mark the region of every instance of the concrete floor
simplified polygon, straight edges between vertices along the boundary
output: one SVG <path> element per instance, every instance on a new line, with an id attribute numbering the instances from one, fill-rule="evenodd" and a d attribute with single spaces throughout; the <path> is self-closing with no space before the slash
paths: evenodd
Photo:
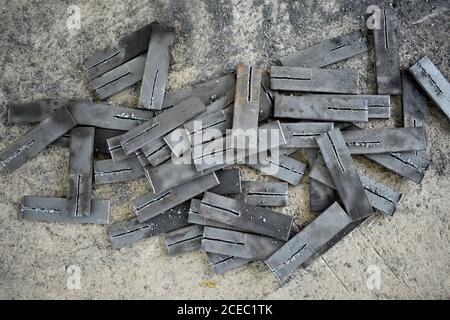
<path id="1" fill-rule="evenodd" d="M 104 227 L 55 225 L 24 221 L 19 218 L 19 207 L 23 195 L 66 196 L 68 149 L 55 147 L 46 150 L 11 175 L 0 174 L 0 298 L 24 299 L 60 298 L 216 298 L 335 299 L 450 298 L 450 236 L 448 196 L 450 192 L 450 122 L 430 103 L 431 114 L 429 132 L 433 162 L 421 185 L 404 180 L 374 164 L 357 157 L 358 167 L 366 174 L 376 177 L 404 194 L 395 217 L 374 216 L 309 267 L 296 272 L 290 282 L 281 287 L 262 262 L 216 277 L 208 267 L 205 254 L 197 253 L 171 258 L 164 251 L 160 238 L 153 238 L 119 251 L 112 251 Z M 176 26 L 177 34 L 174 56 L 178 62 L 170 73 L 170 89 L 209 78 L 227 69 L 232 70 L 236 63 L 248 61 L 273 61 L 286 54 L 333 36 L 337 36 L 364 26 L 364 13 L 370 4 L 383 4 L 384 1 L 271 1 L 267 0 L 121 1 L 0 0 L 0 101 L 1 105 L 0 149 L 30 128 L 7 125 L 7 101 L 45 98 L 78 98 L 90 96 L 84 71 L 80 64 L 83 58 L 155 19 Z M 395 1 L 401 28 L 401 65 L 406 68 L 426 53 L 448 79 L 450 75 L 448 59 L 449 4 L 447 0 L 412 1 Z M 145 180 L 97 188 L 94 195 L 100 199 L 113 199 L 112 221 L 116 222 L 132 216 L 130 201 L 149 190 Z M 298 225 L 304 225 L 314 217 L 308 211 L 307 178 L 299 187 L 290 189 L 290 205 L 282 211 L 295 216 Z M 373 48 L 369 53 L 334 66 L 359 69 L 363 93 L 375 93 Z M 68 5 L 77 5 L 81 10 L 81 30 L 67 30 Z M 113 97 L 112 102 L 136 106 L 138 99 L 138 86 Z M 394 116 L 392 120 L 370 122 L 370 126 L 401 126 L 400 98 L 395 97 L 394 101 Z M 73 290 L 67 285 L 69 265 L 81 268 L 81 289 Z M 381 287 L 370 290 L 367 281 L 373 277 L 373 270 L 380 270 Z M 249 179 L 257 179 L 254 172 L 246 169 L 244 176 Z"/>

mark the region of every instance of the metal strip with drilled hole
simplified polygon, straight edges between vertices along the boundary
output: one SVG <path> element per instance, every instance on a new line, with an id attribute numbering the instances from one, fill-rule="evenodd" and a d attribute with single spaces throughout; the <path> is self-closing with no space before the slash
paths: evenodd
<path id="1" fill-rule="evenodd" d="M 115 162 L 110 159 L 103 160 L 99 160 L 94 162 L 94 176 L 96 185 L 102 185 L 135 180 L 145 176 L 144 169 L 137 157 L 130 157 L 130 158 L 120 161 Z"/>
<path id="2" fill-rule="evenodd" d="M 245 203 L 249 205 L 268 207 L 282 207 L 287 206 L 288 202 L 288 184 L 283 182 L 252 181 L 244 181 L 242 184 L 243 190 L 242 194 L 242 198 Z M 211 192 L 215 192 L 212 189 Z"/>
<path id="3" fill-rule="evenodd" d="M 317 122 L 299 122 L 295 123 L 281 123 L 281 127 L 283 131 L 284 135 L 286 139 L 286 145 L 283 147 L 290 148 L 317 148 L 317 144 L 315 138 L 322 134 L 334 129 L 334 123 L 330 122 L 319 123 Z"/>
<path id="4" fill-rule="evenodd" d="M 62 107 L 51 116 L 42 121 L 39 125 L 29 131 L 23 136 L 8 146 L 0 152 L 0 161 L 4 169 L 7 173 L 11 173 L 46 147 L 68 132 L 77 125 L 70 112 L 66 107 Z"/>
<path id="5" fill-rule="evenodd" d="M 275 212 L 266 208 L 248 205 L 241 201 L 214 194 L 209 192 L 205 192 L 202 201 L 199 212 L 200 216 L 220 222 L 231 226 L 235 226 L 241 229 L 249 232 L 267 236 L 282 240 L 288 240 L 291 229 L 293 218 L 287 215 Z"/>
<path id="6" fill-rule="evenodd" d="M 329 171 L 341 199 L 350 217 L 354 220 L 359 220 L 373 214 L 373 210 L 365 192 L 358 174 L 355 168 L 350 154 L 348 150 L 344 139 L 339 129 L 335 129 L 317 138 L 317 141 L 325 163 Z"/>
<path id="7" fill-rule="evenodd" d="M 259 235 L 256 235 L 232 230 L 228 230 L 210 227 L 205 227 L 201 244 L 201 249 L 206 252 L 214 253 L 222 255 L 231 256 L 247 259 L 254 261 L 264 260 L 280 248 L 286 242 Z"/>
<path id="8" fill-rule="evenodd" d="M 368 45 L 367 40 L 364 36 L 362 30 L 358 30 L 347 34 L 326 40 L 325 40 L 310 47 L 294 53 L 280 59 L 282 66 L 298 67 L 321 68 L 350 58 L 368 51 Z"/>
<path id="9" fill-rule="evenodd" d="M 278 95 L 275 99 L 275 117 L 282 118 L 309 120 L 353 122 L 366 122 L 369 120 L 368 115 L 367 101 L 365 100 L 342 98 L 339 96 L 326 95 L 314 96 L 310 95 L 302 96 L 296 96 Z"/>
<path id="10" fill-rule="evenodd" d="M 377 86 L 377 94 L 396 95 L 402 94 L 400 70 L 399 40 L 400 34 L 398 23 L 394 9 L 389 8 L 382 9 L 378 18 L 380 23 L 380 28 L 373 28 L 373 34 L 375 51 Z"/>
<path id="11" fill-rule="evenodd" d="M 148 193 L 132 202 L 133 208 L 140 222 L 143 222 L 152 218 L 175 206 L 188 200 L 220 184 L 219 181 L 214 173 L 210 173 L 183 184 L 177 186 L 171 189 L 158 194 L 152 193 Z"/>
<path id="12" fill-rule="evenodd" d="M 450 119 L 450 85 L 448 81 L 432 62 L 431 62 L 429 58 L 425 56 L 409 69 L 409 71 L 413 76 L 422 88 L 436 105 L 438 106 L 448 119 Z"/>
<path id="13" fill-rule="evenodd" d="M 272 66 L 271 69 L 271 89 L 275 90 L 290 91 L 315 92 L 332 93 L 340 93 L 359 94 L 359 73 L 355 70 L 346 70 L 342 69 L 336 70 L 320 69 Z"/>
<path id="14" fill-rule="evenodd" d="M 165 242 L 166 249 L 170 256 L 174 256 L 182 254 L 187 253 L 193 252 L 201 250 L 203 235 L 204 227 L 197 225 L 190 225 L 177 230 L 166 233 L 164 238 Z"/>
<path id="15" fill-rule="evenodd" d="M 25 196 L 20 210 L 23 219 L 42 222 L 57 223 L 80 224 L 97 224 L 106 225 L 109 223 L 110 215 L 110 200 L 92 200 L 90 215 L 88 216 L 73 216 L 72 213 L 67 211 L 68 204 L 68 200 L 64 198 L 57 198 L 35 197 Z"/>
<path id="16" fill-rule="evenodd" d="M 68 205 L 67 212 L 75 216 L 86 216 L 90 215 L 91 209 L 93 170 L 93 158 L 94 148 L 95 128 L 91 127 L 77 127 L 71 130 L 71 139 L 70 148 L 68 184 L 67 203 Z"/>
<path id="17" fill-rule="evenodd" d="M 286 280 L 293 272 L 314 255 L 315 251 L 319 250 L 349 225 L 352 223 L 352 220 L 340 206 L 336 202 L 321 214 L 275 253 L 265 261 L 272 273 L 281 281 Z"/>
<path id="18" fill-rule="evenodd" d="M 216 275 L 220 275 L 232 270 L 233 270 L 246 265 L 252 261 L 248 259 L 246 259 L 227 256 L 211 253 L 207 253 L 208 260 L 209 264 L 213 270 Z"/>
<path id="19" fill-rule="evenodd" d="M 428 103 L 425 94 L 422 89 L 408 72 L 404 71 L 406 72 L 402 72 L 402 91 L 403 123 L 404 127 L 426 127 L 429 116 Z"/>

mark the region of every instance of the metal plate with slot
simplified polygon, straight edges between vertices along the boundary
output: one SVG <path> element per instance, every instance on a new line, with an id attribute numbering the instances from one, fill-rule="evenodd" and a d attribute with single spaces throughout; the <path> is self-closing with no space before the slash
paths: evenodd
<path id="1" fill-rule="evenodd" d="M 65 134 L 77 125 L 68 109 L 64 106 L 58 110 L 50 117 L 42 121 L 38 126 L 34 128 L 1 151 L 0 156 L 0 161 L 7 173 L 11 173 L 37 154 L 39 152 Z"/>
<path id="2" fill-rule="evenodd" d="M 118 136 L 107 139 L 108 150 L 111 156 L 113 161 L 116 162 L 122 161 L 129 158 L 133 157 L 133 154 L 127 155 L 126 156 L 125 152 L 122 147 Z"/>
<path id="3" fill-rule="evenodd" d="M 339 195 L 350 217 L 354 220 L 360 220 L 372 214 L 373 210 L 365 192 L 358 174 L 354 166 L 353 161 L 345 143 L 345 141 L 339 129 L 335 129 L 321 136 L 317 140 L 321 153 L 335 185 Z"/>
<path id="4" fill-rule="evenodd" d="M 353 32 L 337 37 L 326 40 L 300 51 L 280 59 L 283 66 L 298 67 L 321 68 L 347 59 L 366 52 L 368 51 L 368 44 L 366 39 L 363 34 L 362 30 L 358 30 Z"/>
<path id="5" fill-rule="evenodd" d="M 317 217 L 313 222 L 308 225 L 288 242 L 270 257 L 266 260 L 266 264 L 272 272 L 280 281 L 284 281 L 290 276 L 292 272 L 313 257 L 316 251 L 320 249 L 325 245 L 349 225 L 352 223 L 352 220 L 338 204 L 339 203 L 335 203 Z"/>
<path id="6" fill-rule="evenodd" d="M 231 226 L 235 226 L 243 230 L 253 233 L 267 236 L 282 240 L 288 240 L 293 220 L 290 216 L 272 211 L 266 208 L 248 205 L 241 201 L 214 194 L 209 192 L 205 192 L 200 208 L 199 214 L 205 218 L 211 219 Z"/>
<path id="7" fill-rule="evenodd" d="M 24 196 L 23 203 L 21 209 L 22 218 L 28 220 L 53 223 L 85 224 L 97 224 L 106 225 L 109 223 L 110 215 L 110 200 L 92 200 L 90 215 L 88 216 L 73 216 L 72 213 L 67 211 L 68 204 L 68 200 L 64 198 L 49 198 Z"/>
<path id="8" fill-rule="evenodd" d="M 86 216 L 90 215 L 91 209 L 92 187 L 93 171 L 93 162 L 94 144 L 95 128 L 91 127 L 77 127 L 71 130 L 70 156 L 69 161 L 69 182 L 67 200 L 68 205 L 67 212 L 75 216 Z"/>
<path id="9" fill-rule="evenodd" d="M 334 129 L 334 125 L 332 122 L 328 123 L 324 122 L 325 123 L 311 122 L 313 123 L 303 122 L 296 123 L 281 123 L 281 127 L 283 131 L 284 135 L 286 139 L 286 145 L 283 147 L 292 148 L 317 148 L 317 144 L 315 138 L 322 134 Z"/>
<path id="10" fill-rule="evenodd" d="M 239 230 L 239 228 L 233 228 L 233 227 L 220 222 L 218 222 L 214 220 L 202 217 L 199 213 L 200 208 L 201 204 L 201 200 L 199 199 L 191 199 L 191 203 L 189 211 L 188 221 L 189 223 L 204 226 L 208 226 L 225 229 L 230 229 Z"/>
<path id="11" fill-rule="evenodd" d="M 159 194 L 149 193 L 133 201 L 133 208 L 140 222 L 143 222 L 152 218 L 175 206 L 188 200 L 220 184 L 219 183 L 217 176 L 213 173 L 196 178 L 193 180 L 170 189 Z"/>
<path id="12" fill-rule="evenodd" d="M 188 253 L 200 250 L 202 245 L 203 232 L 204 228 L 203 226 L 195 225 L 191 225 L 171 232 L 165 235 L 165 244 L 169 255 L 173 256 L 185 253 Z"/>
<path id="13" fill-rule="evenodd" d="M 125 246 L 132 244 L 141 240 L 176 230 L 189 225 L 187 218 L 188 218 L 189 202 L 185 202 L 175 207 L 170 209 L 163 213 L 143 223 L 140 223 L 137 218 L 123 221 L 113 224 L 107 227 L 107 232 L 113 249 L 119 249 Z"/>
<path id="14" fill-rule="evenodd" d="M 380 28 L 373 28 L 376 64 L 377 86 L 377 93 L 380 94 L 397 95 L 402 93 L 400 73 L 399 39 L 399 27 L 394 8 L 389 8 L 382 9 L 378 18 L 380 23 Z"/>
<path id="15" fill-rule="evenodd" d="M 345 70 L 341 69 L 337 70 L 320 69 L 285 67 L 271 66 L 271 89 L 275 90 L 290 91 L 316 92 L 331 93 L 341 93 L 358 94 L 359 73 L 354 70 Z"/>
<path id="16" fill-rule="evenodd" d="M 393 215 L 401 198 L 401 194 L 379 182 L 364 175 L 359 175 L 362 184 L 369 201 L 373 208 L 387 215 Z M 324 162 L 322 157 L 319 156 L 314 164 L 310 174 L 310 178 L 326 185 L 332 188 L 336 188 L 330 174 Z"/>
<path id="17" fill-rule="evenodd" d="M 171 150 L 162 138 L 158 138 L 151 143 L 144 145 L 141 149 L 143 156 L 147 158 L 148 162 L 154 167 L 158 166 L 166 161 L 171 158 Z"/>
<path id="18" fill-rule="evenodd" d="M 236 92 L 234 104 L 233 119 L 233 130 L 240 130 L 244 131 L 251 130 L 257 131 L 258 126 L 259 109 L 261 90 L 261 81 L 262 71 L 261 66 L 246 64 L 238 64 L 237 69 Z"/>
<path id="19" fill-rule="evenodd" d="M 221 229 L 210 227 L 205 227 L 201 247 L 204 251 L 228 256 L 232 256 L 240 258 L 249 259 L 253 261 L 264 260 L 280 248 L 282 247 L 285 242 L 267 237 L 237 231 Z"/>
<path id="20" fill-rule="evenodd" d="M 288 184 L 280 182 L 252 181 L 243 181 L 243 201 L 249 205 L 271 207 L 282 207 L 287 205 L 288 201 Z"/>
<path id="21" fill-rule="evenodd" d="M 246 259 L 227 256 L 211 253 L 207 253 L 209 263 L 211 267 L 216 275 L 220 275 L 232 270 L 246 265 L 252 261 L 250 259 Z"/>
<path id="22" fill-rule="evenodd" d="M 170 52 L 173 44 L 174 36 L 174 29 L 163 28 L 159 26 L 153 26 L 148 49 L 147 56 L 138 105 L 139 108 L 154 110 L 162 110 L 164 97 L 168 78 L 168 74 L 170 62 Z"/>
<path id="23" fill-rule="evenodd" d="M 285 118 L 311 120 L 330 121 L 357 122 L 368 122 L 368 115 L 367 100 L 360 100 L 344 98 L 334 95 L 315 95 L 297 96 L 277 95 L 275 99 L 275 117 L 280 118 Z"/>
<path id="24" fill-rule="evenodd" d="M 95 161 L 94 164 L 94 170 L 95 184 L 98 185 L 108 184 L 122 182 L 135 180 L 145 176 L 144 170 L 140 162 L 137 157 L 131 157 L 122 161 L 114 162 L 111 159 Z"/>
<path id="25" fill-rule="evenodd" d="M 206 110 L 205 106 L 197 97 L 192 97 L 182 102 L 178 105 L 156 116 L 149 121 L 130 131 L 119 137 L 122 147 L 127 155 L 135 152 L 147 144 L 150 144 L 154 141 L 161 138 L 197 115 L 200 114 Z"/>
<path id="26" fill-rule="evenodd" d="M 426 127 L 429 116 L 428 105 L 426 97 L 423 91 L 411 75 L 407 72 L 402 72 L 402 91 L 403 119 L 404 127 Z"/>
<path id="27" fill-rule="evenodd" d="M 374 129 L 352 130 L 343 131 L 342 134 L 348 149 L 351 154 L 363 154 L 384 153 L 413 151 L 421 151 L 426 149 L 427 145 L 427 137 L 425 127 L 410 127 L 406 128 L 390 128 Z"/>
<path id="28" fill-rule="evenodd" d="M 419 84 L 427 94 L 446 116 L 450 120 L 450 85 L 448 81 L 430 60 L 425 56 L 409 69 L 410 72 Z"/>
<path id="29" fill-rule="evenodd" d="M 30 124 L 37 123 L 41 122 L 52 115 L 56 111 L 63 107 L 67 107 L 70 101 L 71 100 L 65 99 L 40 99 L 35 101 L 27 102 L 14 102 L 9 104 L 9 115 L 8 122 L 13 125 Z"/>

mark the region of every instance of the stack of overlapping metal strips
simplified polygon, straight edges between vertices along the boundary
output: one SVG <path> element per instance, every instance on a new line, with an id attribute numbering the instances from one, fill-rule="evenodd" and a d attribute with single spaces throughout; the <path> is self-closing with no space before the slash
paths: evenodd
<path id="1" fill-rule="evenodd" d="M 427 147 L 426 126 L 428 116 L 426 95 L 450 118 L 449 83 L 427 57 L 422 58 L 408 70 L 401 72 L 399 58 L 398 24 L 393 10 L 385 8 L 379 29 L 373 30 L 377 78 L 377 95 L 359 95 L 359 75 L 357 70 L 329 69 L 324 67 L 369 51 L 369 45 L 361 30 L 322 42 L 281 59 L 281 65 L 264 69 L 261 64 L 239 64 L 236 70 L 215 79 L 167 93 L 166 88 L 170 68 L 176 59 L 170 54 L 176 34 L 173 29 L 152 23 L 125 37 L 117 44 L 96 53 L 85 60 L 89 81 L 97 97 L 102 101 L 142 80 L 138 109 L 83 100 L 45 100 L 10 104 L 9 122 L 13 124 L 39 123 L 36 127 L 1 152 L 0 160 L 7 172 L 12 172 L 43 149 L 56 142 L 70 145 L 69 184 L 67 198 L 49 198 L 25 196 L 20 210 L 24 219 L 48 222 L 109 224 L 111 201 L 92 199 L 92 183 L 100 185 L 147 178 L 152 190 L 131 202 L 136 218 L 109 225 L 107 229 L 113 249 L 118 249 L 157 235 L 164 235 L 167 251 L 172 255 L 198 250 L 204 250 L 215 273 L 220 274 L 255 261 L 265 261 L 270 270 L 283 282 L 296 269 L 309 264 L 376 211 L 392 216 L 402 195 L 381 182 L 357 172 L 351 155 L 362 155 L 396 174 L 420 184 L 430 163 Z M 310 187 L 310 210 L 317 213 L 317 218 L 302 229 L 294 228 L 293 218 L 274 209 L 288 205 L 288 184 L 292 188 L 300 184 L 308 169 Z M 356 124 L 391 117 L 390 96 L 403 94 L 403 128 L 363 129 Z M 263 174 L 275 177 L 277 182 L 243 181 L 237 164 L 244 164 Z M 236 132 L 257 132 L 257 148 L 233 145 Z M 309 165 L 292 158 L 292 154 L 302 149 L 307 150 Z M 111 160 L 93 160 L 96 153 L 110 154 Z"/>

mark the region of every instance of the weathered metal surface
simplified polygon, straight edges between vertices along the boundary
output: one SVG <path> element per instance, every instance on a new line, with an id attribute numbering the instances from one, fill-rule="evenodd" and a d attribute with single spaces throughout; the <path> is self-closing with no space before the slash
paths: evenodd
<path id="1" fill-rule="evenodd" d="M 137 157 L 130 157 L 130 158 L 120 161 L 115 162 L 109 159 L 105 160 L 99 160 L 94 162 L 94 172 L 95 184 L 98 185 L 108 184 L 122 182 L 135 180 L 145 176 L 144 169 L 141 164 Z"/>
<path id="2" fill-rule="evenodd" d="M 426 127 L 429 116 L 428 103 L 425 94 L 421 88 L 414 79 L 408 72 L 402 72 L 402 91 L 403 121 L 404 127 Z"/>
<path id="3" fill-rule="evenodd" d="M 252 261 L 250 259 L 246 259 L 227 256 L 211 253 L 207 253 L 209 263 L 211 267 L 216 275 L 220 275 L 232 270 L 233 270 L 246 265 Z"/>
<path id="4" fill-rule="evenodd" d="M 122 161 L 129 158 L 133 157 L 133 154 L 131 154 L 127 155 L 123 149 L 119 139 L 119 135 L 111 138 L 107 139 L 108 150 L 114 162 Z"/>
<path id="5" fill-rule="evenodd" d="M 242 191 L 241 173 L 239 168 L 234 168 L 232 169 L 227 169 L 215 171 L 215 172 L 220 183 L 219 185 L 209 190 L 210 192 L 223 195 L 240 194 Z"/>
<path id="6" fill-rule="evenodd" d="M 322 134 L 334 129 L 334 124 L 331 122 L 327 123 L 327 122 L 322 123 L 316 122 L 297 122 L 295 123 L 281 123 L 281 127 L 284 135 L 286 139 L 286 145 L 283 147 L 290 148 L 317 148 L 317 144 L 315 138 Z"/>
<path id="7" fill-rule="evenodd" d="M 171 158 L 171 150 L 162 138 L 159 138 L 145 145 L 141 149 L 142 154 L 146 157 L 149 163 L 154 167 L 158 166 L 166 161 Z"/>
<path id="8" fill-rule="evenodd" d="M 165 235 L 165 244 L 169 255 L 174 256 L 179 254 L 192 252 L 201 250 L 202 243 L 204 227 L 197 225 L 190 225 L 170 232 Z"/>
<path id="9" fill-rule="evenodd" d="M 244 181 L 242 184 L 243 188 L 242 197 L 244 202 L 249 205 L 271 207 L 282 207 L 287 205 L 288 201 L 288 184 L 283 182 L 250 181 Z M 212 189 L 211 192 L 215 192 Z"/>

